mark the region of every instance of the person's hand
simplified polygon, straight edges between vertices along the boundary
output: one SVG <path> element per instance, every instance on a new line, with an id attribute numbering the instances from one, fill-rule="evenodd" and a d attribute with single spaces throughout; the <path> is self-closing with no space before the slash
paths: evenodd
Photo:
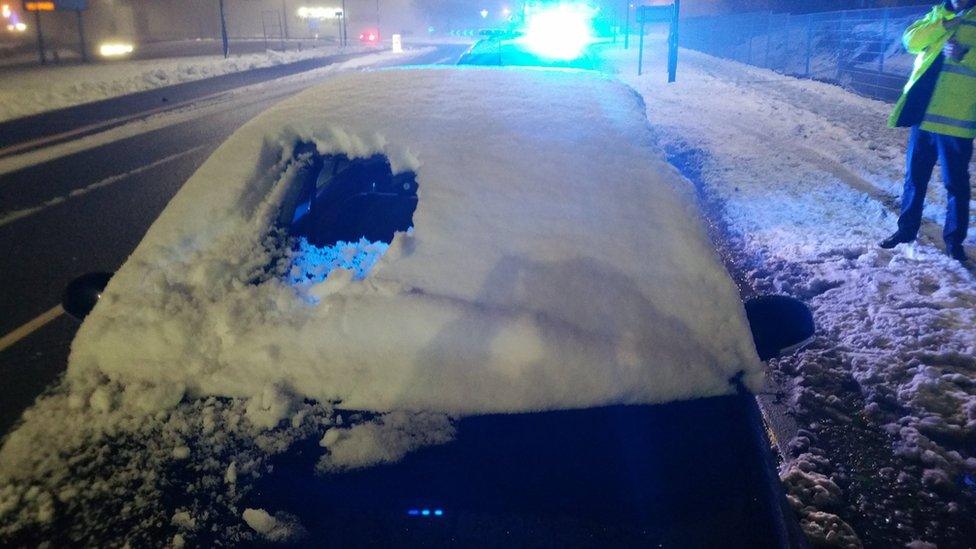
<path id="1" fill-rule="evenodd" d="M 945 29 L 949 31 L 956 29 L 962 23 L 963 17 L 956 17 L 950 20 L 943 20 L 942 24 Z"/>
<path id="2" fill-rule="evenodd" d="M 969 52 L 969 48 L 960 44 L 953 38 L 947 41 L 943 49 L 943 53 L 948 57 L 956 61 L 961 61 L 964 56 Z"/>

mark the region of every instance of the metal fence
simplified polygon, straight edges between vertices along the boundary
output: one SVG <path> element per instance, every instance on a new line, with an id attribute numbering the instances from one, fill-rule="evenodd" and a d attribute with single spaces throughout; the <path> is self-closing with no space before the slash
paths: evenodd
<path id="1" fill-rule="evenodd" d="M 867 96 L 890 101 L 897 98 L 911 70 L 914 57 L 903 50 L 901 39 L 904 29 L 925 14 L 928 8 L 922 5 L 900 8 L 867 9 L 796 15 L 762 12 L 723 16 L 691 18 L 684 22 L 681 36 L 682 46 L 720 57 L 774 70 L 780 73 L 832 82 Z"/>

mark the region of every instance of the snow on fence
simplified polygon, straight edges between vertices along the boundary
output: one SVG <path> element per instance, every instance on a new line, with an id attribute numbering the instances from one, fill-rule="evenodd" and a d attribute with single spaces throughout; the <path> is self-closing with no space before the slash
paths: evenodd
<path id="1" fill-rule="evenodd" d="M 925 5 L 897 8 L 851 10 L 797 15 L 760 12 L 730 15 L 690 18 L 683 23 L 682 46 L 720 57 L 774 70 L 781 73 L 836 83 L 858 93 L 874 98 L 892 101 L 897 98 L 911 70 L 913 57 L 904 50 L 901 40 L 904 29 L 927 12 Z"/>

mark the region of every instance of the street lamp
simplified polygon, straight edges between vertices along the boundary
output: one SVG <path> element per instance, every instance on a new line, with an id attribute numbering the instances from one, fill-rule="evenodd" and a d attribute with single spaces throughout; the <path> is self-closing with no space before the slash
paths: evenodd
<path id="1" fill-rule="evenodd" d="M 221 32 L 223 55 L 225 59 L 229 56 L 229 47 L 226 24 L 224 5 L 224 0 L 219 0 L 219 11 L 221 27 Z"/>

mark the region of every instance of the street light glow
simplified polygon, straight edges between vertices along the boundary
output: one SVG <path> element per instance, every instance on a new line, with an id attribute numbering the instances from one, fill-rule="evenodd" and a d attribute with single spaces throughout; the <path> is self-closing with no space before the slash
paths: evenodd
<path id="1" fill-rule="evenodd" d="M 134 51 L 134 46 L 129 43 L 104 43 L 100 45 L 99 50 L 100 55 L 104 57 L 118 57 L 130 54 Z"/>
<path id="2" fill-rule="evenodd" d="M 11 17 L 12 13 L 10 6 L 6 4 L 3 4 L 0 8 L 0 15 L 1 13 L 3 18 L 8 19 Z"/>
<path id="3" fill-rule="evenodd" d="M 486 9 L 482 9 L 480 12 L 480 16 L 483 18 L 487 18 L 489 14 L 488 10 Z"/>
<path id="4" fill-rule="evenodd" d="M 314 6 L 302 6 L 298 8 L 297 13 L 298 17 L 302 19 L 315 19 L 319 20 L 330 19 L 336 19 L 342 17 L 342 9 L 334 7 Z"/>

